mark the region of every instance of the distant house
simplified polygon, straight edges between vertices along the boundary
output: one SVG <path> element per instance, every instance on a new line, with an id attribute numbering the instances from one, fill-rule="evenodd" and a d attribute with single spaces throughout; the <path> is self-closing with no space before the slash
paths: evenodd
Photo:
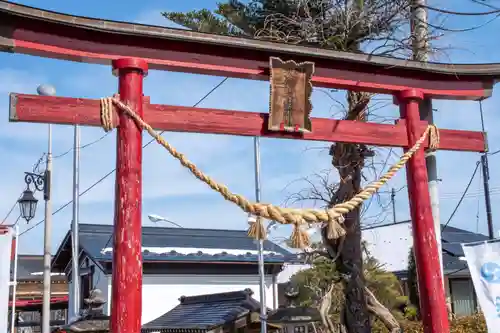
<path id="1" fill-rule="evenodd" d="M 155 319 L 143 325 L 141 329 L 141 333 L 153 333 L 160 332 L 164 333 L 193 332 L 199 333 L 222 332 L 231 332 L 256 333 L 260 332 L 260 303 L 252 297 L 253 293 L 249 288 L 245 290 L 187 297 L 182 296 L 178 301 L 180 303 L 174 308 Z M 277 332 L 281 326 L 268 324 L 267 330 Z"/>
<path id="2" fill-rule="evenodd" d="M 43 283 L 43 255 L 19 255 L 17 265 L 17 282 L 15 300 L 13 298 L 13 287 L 10 291 L 10 297 L 9 310 L 12 311 L 14 303 L 17 317 L 16 324 L 16 332 L 39 332 L 42 307 Z M 68 286 L 65 274 L 53 273 L 51 278 L 52 282 L 51 287 L 51 325 L 60 325 L 66 321 L 68 305 Z M 11 280 L 14 281 L 14 268 L 15 264 L 13 260 L 11 266 Z"/>
<path id="3" fill-rule="evenodd" d="M 147 323 L 174 308 L 181 296 L 193 296 L 203 294 L 223 293 L 248 289 L 252 291 L 259 302 L 258 258 L 255 241 L 247 236 L 247 232 L 243 230 L 223 230 L 176 228 L 142 227 L 143 285 L 142 323 Z M 79 228 L 80 235 L 79 240 L 81 250 L 79 260 L 82 269 L 80 276 L 82 299 L 87 296 L 91 289 L 100 288 L 108 301 L 106 312 L 109 313 L 111 289 L 113 226 L 107 225 L 81 224 Z M 278 276 L 291 252 L 267 240 L 264 243 L 266 295 L 266 305 L 270 308 L 277 308 L 277 286 Z M 68 232 L 52 260 L 53 269 L 65 273 L 71 285 L 73 278 L 72 273 L 71 234 Z M 72 303 L 70 295 L 70 308 Z"/>
<path id="4" fill-rule="evenodd" d="M 487 236 L 475 233 L 446 225 L 442 232 L 442 250 L 444 274 L 445 290 L 447 294 L 451 299 L 453 312 L 458 316 L 469 315 L 475 312 L 477 308 L 477 301 L 473 285 L 461 245 L 461 243 L 466 243 L 487 240 Z M 365 228 L 362 232 L 363 238 L 367 243 L 368 251 L 384 265 L 386 269 L 392 272 L 398 276 L 404 285 L 407 278 L 408 258 L 409 251 L 413 244 L 412 228 L 411 221 L 404 221 L 396 223 Z"/>

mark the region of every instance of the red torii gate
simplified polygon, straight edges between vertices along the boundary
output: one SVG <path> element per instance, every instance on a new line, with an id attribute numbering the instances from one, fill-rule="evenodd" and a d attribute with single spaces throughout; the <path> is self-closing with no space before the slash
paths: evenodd
<path id="1" fill-rule="evenodd" d="M 119 78 L 119 97 L 148 123 L 158 130 L 343 142 L 409 148 L 415 143 L 428 124 L 420 120 L 419 103 L 423 98 L 468 99 L 477 100 L 489 97 L 495 80 L 500 77 L 500 65 L 450 65 L 416 62 L 273 43 L 249 39 L 205 34 L 188 31 L 72 16 L 37 9 L 0 0 L 0 50 L 75 61 L 113 65 L 113 71 Z M 271 56 L 315 63 L 315 74 L 311 82 L 316 86 L 392 94 L 400 104 L 402 120 L 392 125 L 312 118 L 313 132 L 304 134 L 267 131 L 268 114 L 150 104 L 149 99 L 143 96 L 143 79 L 149 68 L 241 78 L 264 80 L 269 79 L 269 60 Z M 128 116 L 115 110 L 118 128 L 112 297 L 112 333 L 135 333 L 140 332 L 142 271 L 141 253 L 142 141 L 141 131 Z M 408 180 L 422 311 L 426 333 L 444 333 L 449 331 L 446 309 L 428 190 L 424 153 L 420 149 L 408 163 Z M 10 121 L 101 126 L 99 100 L 11 94 Z M 483 132 L 441 130 L 440 149 L 479 152 L 486 150 Z"/>

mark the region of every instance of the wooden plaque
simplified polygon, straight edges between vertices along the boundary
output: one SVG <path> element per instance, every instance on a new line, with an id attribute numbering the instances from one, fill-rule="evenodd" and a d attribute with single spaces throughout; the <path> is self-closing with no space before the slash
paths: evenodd
<path id="1" fill-rule="evenodd" d="M 275 57 L 270 57 L 270 113 L 268 125 L 268 129 L 272 131 L 303 132 L 311 132 L 312 130 L 310 115 L 312 108 L 311 99 L 312 88 L 311 79 L 314 72 L 314 63 L 310 62 L 297 63 L 291 60 L 285 61 Z"/>

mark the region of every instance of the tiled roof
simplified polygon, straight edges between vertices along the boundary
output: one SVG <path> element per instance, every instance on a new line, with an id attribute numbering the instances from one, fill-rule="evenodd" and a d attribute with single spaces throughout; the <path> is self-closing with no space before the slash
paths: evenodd
<path id="1" fill-rule="evenodd" d="M 233 321 L 252 312 L 258 312 L 260 309 L 260 303 L 253 299 L 251 290 L 247 289 L 242 291 L 187 297 L 180 297 L 180 304 L 168 312 L 148 323 L 142 326 L 141 332 L 205 332 Z"/>
<path id="2" fill-rule="evenodd" d="M 42 273 L 44 269 L 43 260 L 43 255 L 18 255 L 17 276 L 17 280 L 27 280 L 34 281 L 43 279 Z M 51 280 L 65 280 L 67 277 L 60 275 L 53 275 Z M 14 273 L 14 265 L 12 262 L 10 271 L 11 275 L 12 280 L 13 279 Z"/>
<path id="3" fill-rule="evenodd" d="M 485 241 L 489 239 L 486 235 L 475 233 L 461 229 L 449 226 L 446 226 L 442 232 L 442 236 L 443 250 L 447 252 L 451 255 L 459 257 L 464 255 L 463 250 L 461 244 L 466 243 Z"/>
<path id="4" fill-rule="evenodd" d="M 465 230 L 449 226 L 446 226 L 442 232 L 443 265 L 445 270 L 453 272 L 458 272 L 467 269 L 467 262 L 460 259 L 464 254 L 461 244 L 464 243 L 469 243 L 488 240 L 486 235 L 475 233 Z"/>
<path id="5" fill-rule="evenodd" d="M 158 261 L 177 261 L 212 262 L 216 261 L 233 262 L 258 262 L 257 250 L 256 242 L 248 237 L 246 230 L 227 230 L 153 227 L 142 227 L 143 261 L 153 262 Z M 80 238 L 80 246 L 93 258 L 100 261 L 112 261 L 111 249 L 113 245 L 112 233 L 113 225 L 80 224 L 79 228 Z M 272 263 L 284 263 L 289 256 L 294 257 L 292 253 L 272 242 L 264 240 L 265 261 Z M 69 231 L 58 251 L 58 254 L 70 246 L 71 242 Z M 55 267 L 59 267 L 57 261 L 65 259 L 58 259 L 56 254 Z M 215 251 L 221 249 L 219 253 Z"/>

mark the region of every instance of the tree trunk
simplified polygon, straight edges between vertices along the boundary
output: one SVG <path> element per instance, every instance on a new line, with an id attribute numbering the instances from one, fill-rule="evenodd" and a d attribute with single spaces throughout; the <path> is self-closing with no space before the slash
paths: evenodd
<path id="1" fill-rule="evenodd" d="M 338 240 L 328 240 L 326 236 L 326 228 L 323 229 L 323 238 L 327 247 L 331 252 L 335 252 L 336 266 L 340 273 L 344 276 L 345 286 L 345 305 L 343 322 L 345 326 L 345 331 L 349 333 L 371 333 L 371 328 L 369 311 L 367 305 L 364 284 L 362 242 L 360 220 L 360 208 L 346 214 L 344 224 L 346 231 L 345 239 Z M 331 146 L 332 164 L 338 171 L 341 179 L 339 188 L 331 202 L 331 206 L 348 200 L 360 191 L 361 185 L 362 169 L 364 165 L 364 160 L 369 151 L 364 145 L 337 143 Z M 359 121 L 366 121 L 366 109 L 370 99 L 370 95 L 365 93 L 348 92 L 348 100 L 349 110 L 345 119 Z"/>
<path id="2" fill-rule="evenodd" d="M 344 322 L 348 333 L 370 333 L 371 329 L 369 313 L 367 305 L 364 285 L 363 262 L 362 258 L 361 241 L 360 218 L 359 209 L 348 214 L 344 222 L 347 232 L 342 249 L 341 249 L 337 263 L 340 273 L 346 276 L 348 280 L 345 286 L 345 299 L 346 301 L 344 315 L 345 315 Z"/>
<path id="3" fill-rule="evenodd" d="M 365 292 L 367 296 L 368 309 L 380 319 L 388 329 L 390 333 L 398 333 L 401 331 L 401 327 L 398 322 L 389 310 L 380 303 L 372 292 L 367 288 L 365 288 Z"/>

